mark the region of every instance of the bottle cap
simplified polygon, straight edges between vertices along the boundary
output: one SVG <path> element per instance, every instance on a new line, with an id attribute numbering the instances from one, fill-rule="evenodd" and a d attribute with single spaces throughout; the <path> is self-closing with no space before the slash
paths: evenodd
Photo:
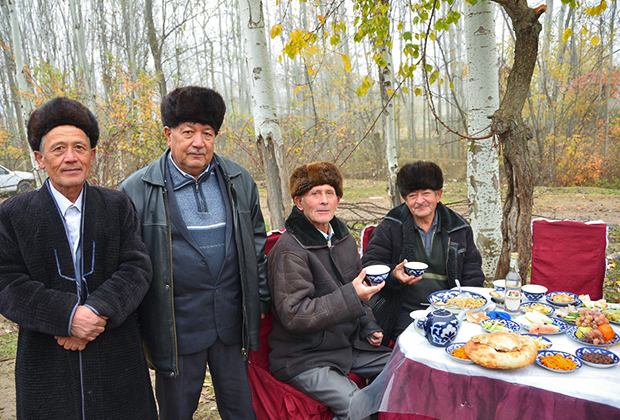
<path id="1" fill-rule="evenodd" d="M 510 255 L 511 259 L 518 259 L 518 253 L 516 252 L 512 252 Z"/>

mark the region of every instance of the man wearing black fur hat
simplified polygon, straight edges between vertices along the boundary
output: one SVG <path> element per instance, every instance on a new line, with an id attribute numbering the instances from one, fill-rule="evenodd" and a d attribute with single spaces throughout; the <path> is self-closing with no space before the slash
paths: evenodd
<path id="1" fill-rule="evenodd" d="M 261 313 L 269 312 L 270 301 L 266 278 L 266 258 L 264 254 L 266 235 L 257 187 L 249 173 L 239 165 L 214 153 L 214 140 L 222 124 L 226 109 L 222 96 L 210 89 L 190 86 L 176 89 L 162 99 L 161 114 L 169 149 L 157 160 L 129 177 L 120 187 L 134 203 L 142 222 L 143 236 L 153 262 L 154 272 L 153 282 L 139 310 L 147 359 L 156 372 L 156 392 L 161 420 L 190 420 L 198 405 L 207 363 L 212 377 L 219 414 L 224 419 L 254 419 L 245 358 L 247 350 L 258 350 Z"/>
<path id="2" fill-rule="evenodd" d="M 0 204 L 0 313 L 20 325 L 15 371 L 17 419 L 158 419 L 135 311 L 147 290 L 152 276 L 151 261 L 140 236 L 140 224 L 132 204 L 126 196 L 114 190 L 91 186 L 86 182 L 94 159 L 99 130 L 95 116 L 78 101 L 57 97 L 33 111 L 28 123 L 28 140 L 40 168 L 46 170 L 49 177 L 39 190 L 16 196 Z"/>
<path id="3" fill-rule="evenodd" d="M 290 191 L 295 205 L 285 224 L 286 230 L 268 255 L 268 278 L 274 305 L 273 331 L 270 335 L 270 369 L 277 379 L 285 381 L 331 409 L 337 419 L 347 418 L 351 398 L 360 389 L 346 376 L 353 372 L 367 379 L 379 374 L 391 356 L 388 348 L 380 346 L 384 333 L 376 323 L 367 302 L 384 284 L 370 285 L 364 283 L 366 272 L 362 268 L 355 241 L 344 223 L 333 215 L 343 194 L 342 176 L 338 168 L 330 162 L 314 162 L 295 169 L 290 178 Z"/>
<path id="4" fill-rule="evenodd" d="M 395 338 L 412 322 L 409 313 L 414 310 L 425 309 L 429 293 L 454 287 L 457 278 L 463 286 L 482 286 L 485 278 L 481 268 L 482 258 L 474 243 L 471 227 L 463 218 L 440 202 L 443 190 L 443 175 L 439 166 L 432 162 L 419 161 L 406 164 L 399 170 L 396 182 L 404 203 L 391 210 L 373 232 L 362 259 L 363 265 L 388 264 L 392 270 L 381 293 L 373 298 L 372 308 L 382 308 L 375 314 L 386 332 L 386 340 Z M 429 265 L 423 276 L 416 277 L 405 274 L 404 265 L 408 261 L 419 261 Z"/>

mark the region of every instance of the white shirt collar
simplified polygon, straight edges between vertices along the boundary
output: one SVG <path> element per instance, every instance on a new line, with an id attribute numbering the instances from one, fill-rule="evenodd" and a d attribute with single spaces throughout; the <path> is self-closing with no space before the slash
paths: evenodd
<path id="1" fill-rule="evenodd" d="M 195 181 L 197 178 L 187 173 L 181 169 L 179 167 L 176 163 L 172 157 L 172 155 L 170 152 L 169 157 L 169 158 L 172 163 L 175 167 L 184 177 L 189 178 Z M 205 170 L 202 172 L 200 176 L 207 172 L 211 169 L 213 162 L 213 158 Z"/>
<path id="2" fill-rule="evenodd" d="M 74 205 L 80 213 L 82 208 L 83 192 L 84 191 L 83 187 L 75 203 L 73 203 L 68 199 L 61 193 L 56 189 L 54 187 L 51 182 L 49 184 L 51 192 L 62 214 L 65 215 L 68 208 Z"/>
<path id="3" fill-rule="evenodd" d="M 321 230 L 317 228 L 317 229 L 325 238 L 328 242 L 330 240 L 334 233 L 330 223 L 328 223 L 328 232 L 326 233 Z"/>

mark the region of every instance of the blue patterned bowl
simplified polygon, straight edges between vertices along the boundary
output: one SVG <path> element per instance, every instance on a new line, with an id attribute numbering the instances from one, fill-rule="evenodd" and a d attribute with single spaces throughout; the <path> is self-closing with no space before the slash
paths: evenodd
<path id="1" fill-rule="evenodd" d="M 406 274 L 416 277 L 422 276 L 424 274 L 428 267 L 428 265 L 424 263 L 420 262 L 407 262 L 404 266 L 404 270 Z"/>
<path id="2" fill-rule="evenodd" d="M 377 285 L 385 281 L 389 274 L 390 270 L 389 266 L 385 265 L 373 265 L 366 267 L 366 276 L 373 285 Z"/>
<path id="3" fill-rule="evenodd" d="M 527 299 L 531 301 L 537 301 L 543 298 L 548 290 L 545 286 L 529 284 L 522 286 L 522 290 Z"/>

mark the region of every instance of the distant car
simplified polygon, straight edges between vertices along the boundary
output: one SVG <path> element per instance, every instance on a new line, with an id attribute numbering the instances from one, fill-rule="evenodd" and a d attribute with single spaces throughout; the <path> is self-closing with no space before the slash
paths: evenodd
<path id="1" fill-rule="evenodd" d="M 0 166 L 0 192 L 11 192 L 22 193 L 31 190 L 35 184 L 33 174 L 28 172 L 20 171 L 12 171 L 1 165 Z"/>

